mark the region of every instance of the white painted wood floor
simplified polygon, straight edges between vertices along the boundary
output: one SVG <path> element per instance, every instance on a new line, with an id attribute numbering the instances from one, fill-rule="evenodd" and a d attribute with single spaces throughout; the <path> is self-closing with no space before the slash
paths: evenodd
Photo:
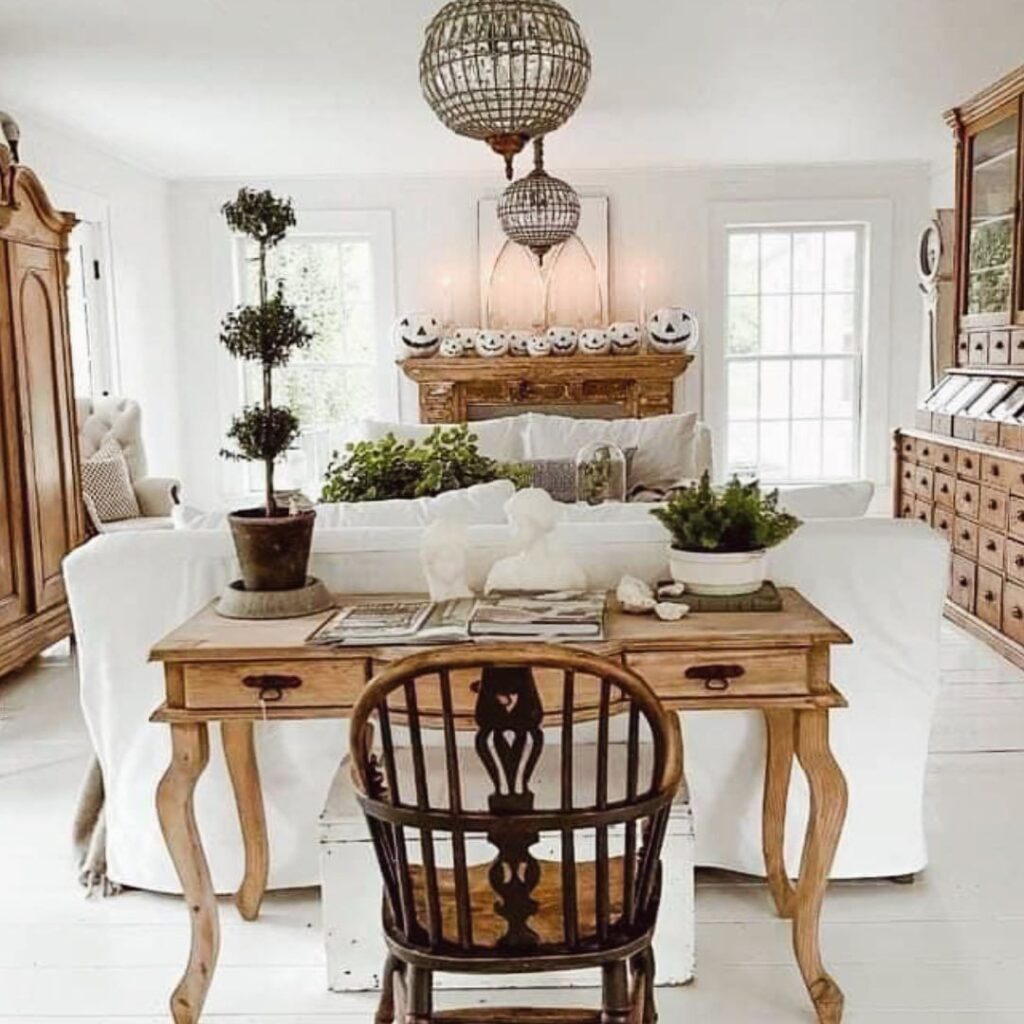
<path id="1" fill-rule="evenodd" d="M 1024 674 L 947 623 L 943 643 L 944 688 L 932 743 L 928 795 L 932 867 L 911 887 L 883 882 L 834 885 L 826 904 L 823 945 L 827 962 L 847 993 L 846 1024 L 1021 1024 L 1024 1020 Z M 182 968 L 187 942 L 186 914 L 178 899 L 134 892 L 106 900 L 86 900 L 74 880 L 68 850 L 69 822 L 88 749 L 70 659 L 61 651 L 0 685 L 0 1024 L 82 1021 L 140 1024 L 169 1020 L 166 999 Z M 660 1008 L 663 1023 L 813 1022 L 814 1018 L 790 951 L 788 925 L 770 916 L 767 894 L 760 885 L 708 877 L 698 887 L 698 982 L 687 988 L 661 991 Z M 221 959 L 203 1020 L 212 1024 L 321 1024 L 329 1019 L 371 1021 L 374 997 L 334 995 L 326 990 L 316 891 L 270 894 L 259 924 L 246 924 L 224 903 Z M 590 993 L 518 995 L 526 1003 L 586 1001 Z M 441 1005 L 473 1003 L 467 993 L 452 993 L 439 999 Z"/>

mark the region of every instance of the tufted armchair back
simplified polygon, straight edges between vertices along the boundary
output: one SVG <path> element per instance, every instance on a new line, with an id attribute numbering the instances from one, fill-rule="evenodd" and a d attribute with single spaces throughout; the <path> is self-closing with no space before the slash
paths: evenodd
<path id="1" fill-rule="evenodd" d="M 110 436 L 121 445 L 133 484 L 147 476 L 147 463 L 141 435 L 141 409 L 137 402 L 131 399 L 105 395 L 97 398 L 76 398 L 76 414 L 79 439 L 80 455 L 83 460 L 95 453 Z"/>

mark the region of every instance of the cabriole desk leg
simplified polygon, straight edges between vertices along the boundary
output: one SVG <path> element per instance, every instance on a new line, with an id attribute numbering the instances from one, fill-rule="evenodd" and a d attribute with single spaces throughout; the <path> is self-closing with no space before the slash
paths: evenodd
<path id="1" fill-rule="evenodd" d="M 254 741 L 254 722 L 244 721 L 222 721 L 221 732 L 226 761 L 234 792 L 243 837 L 245 854 L 245 871 L 242 883 L 236 895 L 236 904 L 242 917 L 249 921 L 257 919 L 267 885 L 269 862 L 269 852 L 264 807 Z"/>
<path id="2" fill-rule="evenodd" d="M 829 741 L 828 710 L 804 710 L 796 713 L 796 755 L 807 777 L 810 791 L 810 814 L 793 906 L 793 942 L 798 963 L 821 1024 L 839 1024 L 842 1018 L 844 999 L 841 989 L 823 966 L 820 950 L 820 915 L 831 868 L 846 814 L 848 797 L 846 780 L 832 753 Z"/>
<path id="3" fill-rule="evenodd" d="M 764 858 L 768 883 L 779 917 L 792 918 L 795 892 L 787 873 L 784 852 L 784 844 L 788 797 L 795 747 L 795 717 L 792 710 L 764 710 L 767 736 L 766 769 L 763 803 L 762 832 Z"/>
<path id="4" fill-rule="evenodd" d="M 157 789 L 156 802 L 162 832 L 182 886 L 191 921 L 191 949 L 185 973 L 172 994 L 170 1005 L 174 1024 L 194 1024 L 198 1021 L 211 982 L 219 951 L 219 928 L 218 911 L 208 866 L 195 819 L 193 798 L 196 783 L 208 763 L 209 747 L 206 723 L 171 724 L 172 750 L 171 762 Z"/>

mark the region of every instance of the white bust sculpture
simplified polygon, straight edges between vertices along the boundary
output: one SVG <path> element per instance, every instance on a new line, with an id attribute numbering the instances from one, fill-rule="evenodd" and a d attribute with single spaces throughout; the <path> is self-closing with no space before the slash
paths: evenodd
<path id="1" fill-rule="evenodd" d="M 492 566 L 485 584 L 485 592 L 500 591 L 547 591 L 587 589 L 587 578 L 585 572 L 572 558 L 553 547 L 550 536 L 561 516 L 561 511 L 558 505 L 544 489 L 528 488 L 518 492 L 505 504 L 505 511 L 514 529 L 518 553 L 501 559 Z"/>
<path id="2" fill-rule="evenodd" d="M 427 581 L 431 600 L 440 601 L 473 596 L 467 581 L 467 529 L 465 523 L 450 519 L 439 519 L 432 522 L 425 528 L 421 544 L 421 562 Z"/>

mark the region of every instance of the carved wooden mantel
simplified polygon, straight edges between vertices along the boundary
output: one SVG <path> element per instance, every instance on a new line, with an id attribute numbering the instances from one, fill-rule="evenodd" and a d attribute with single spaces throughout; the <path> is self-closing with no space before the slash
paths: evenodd
<path id="1" fill-rule="evenodd" d="M 472 357 L 449 359 L 434 357 L 401 361 L 403 372 L 418 385 L 421 423 L 452 423 L 484 418 L 495 410 L 519 406 L 572 413 L 574 407 L 607 407 L 616 416 L 641 418 L 673 412 L 673 383 L 687 368 L 693 357 L 687 354 L 673 355 L 644 354 L 635 356 L 505 357 L 488 358 Z"/>

